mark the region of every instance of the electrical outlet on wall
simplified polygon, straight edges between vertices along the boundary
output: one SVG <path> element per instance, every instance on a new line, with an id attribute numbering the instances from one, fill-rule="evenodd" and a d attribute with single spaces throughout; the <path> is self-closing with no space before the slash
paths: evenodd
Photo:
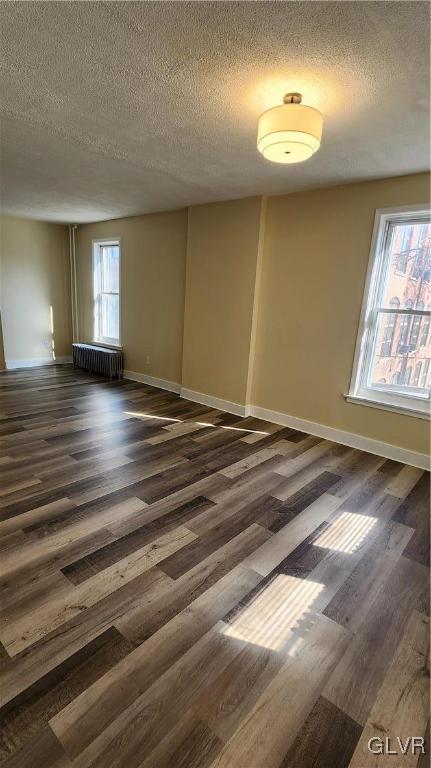
<path id="1" fill-rule="evenodd" d="M 150 357 L 148 354 L 146 357 L 146 364 L 149 365 L 150 363 Z"/>

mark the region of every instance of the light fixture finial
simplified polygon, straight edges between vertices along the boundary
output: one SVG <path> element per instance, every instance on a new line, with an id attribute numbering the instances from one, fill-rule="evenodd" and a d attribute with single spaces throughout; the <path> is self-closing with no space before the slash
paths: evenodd
<path id="1" fill-rule="evenodd" d="M 290 92 L 284 95 L 283 102 L 285 104 L 300 104 L 302 101 L 302 94 L 295 92 Z"/>

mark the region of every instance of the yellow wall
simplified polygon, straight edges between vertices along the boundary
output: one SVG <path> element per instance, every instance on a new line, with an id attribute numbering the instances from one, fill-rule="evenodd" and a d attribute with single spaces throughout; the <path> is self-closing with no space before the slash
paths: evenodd
<path id="1" fill-rule="evenodd" d="M 6 361 L 52 358 L 52 335 L 54 339 L 55 356 L 60 357 L 71 355 L 70 282 L 70 276 L 67 228 L 64 226 L 6 216 L 1 218 L 1 302 L 4 350 Z M 50 309 L 52 305 L 54 333 L 51 332 Z"/>
<path id="2" fill-rule="evenodd" d="M 237 403 L 245 403 L 252 367 L 251 350 L 256 274 L 258 262 L 262 198 L 246 199 L 195 206 L 189 209 L 188 222 L 186 297 L 184 332 L 183 383 L 185 388 Z"/>
<path id="3" fill-rule="evenodd" d="M 146 215 L 79 226 L 76 233 L 78 306 L 78 328 L 80 341 L 93 341 L 92 278 L 92 239 L 121 238 L 121 327 L 126 369 L 177 383 L 181 381 L 185 270 L 187 227 L 187 210 Z"/>
<path id="4" fill-rule="evenodd" d="M 349 388 L 375 212 L 379 208 L 425 203 L 429 198 L 429 173 L 349 185 L 269 198 L 267 204 L 261 296 L 256 351 L 256 368 L 252 396 L 253 404 L 421 452 L 429 450 L 429 424 L 423 420 L 346 402 L 343 396 Z"/>

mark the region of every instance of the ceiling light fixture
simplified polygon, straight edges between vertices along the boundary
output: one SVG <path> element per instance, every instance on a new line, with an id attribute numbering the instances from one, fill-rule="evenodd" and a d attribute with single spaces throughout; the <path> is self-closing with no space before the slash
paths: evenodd
<path id="1" fill-rule="evenodd" d="M 301 104 L 302 95 L 298 93 L 289 93 L 284 96 L 284 104 L 270 109 L 262 114 L 258 122 L 258 133 L 257 148 L 265 158 L 273 162 L 288 164 L 305 161 L 319 149 L 322 134 L 323 118 L 321 113 L 314 108 Z"/>

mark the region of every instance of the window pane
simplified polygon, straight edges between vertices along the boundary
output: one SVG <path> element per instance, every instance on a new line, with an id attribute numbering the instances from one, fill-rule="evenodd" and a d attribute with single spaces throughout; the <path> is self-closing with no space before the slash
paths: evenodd
<path id="1" fill-rule="evenodd" d="M 102 291 L 109 293 L 119 293 L 119 246 L 102 246 L 101 250 L 102 262 L 102 272 L 103 278 Z"/>
<path id="2" fill-rule="evenodd" d="M 378 312 L 376 344 L 372 361 L 369 386 L 400 393 L 422 396 L 427 396 L 427 390 L 429 383 L 427 372 L 430 366 L 431 348 L 429 329 L 429 318 L 419 315 L 406 315 L 400 314 L 396 311 L 389 313 Z"/>
<path id="3" fill-rule="evenodd" d="M 401 308 L 427 306 L 431 303 L 431 252 L 430 248 L 431 238 L 431 225 L 425 221 L 416 223 L 408 223 L 392 224 L 389 229 L 388 239 L 386 283 L 380 306 L 389 308 L 391 299 L 395 296 L 399 298 Z"/>
<path id="4" fill-rule="evenodd" d="M 431 319 L 428 315 L 428 317 L 423 317 L 420 330 L 420 342 L 419 342 L 421 346 L 426 346 L 431 344 L 430 335 L 430 329 Z"/>
<path id="5" fill-rule="evenodd" d="M 420 381 L 420 385 L 425 388 L 425 386 L 429 388 L 431 384 L 430 379 L 430 358 L 429 358 L 425 360 L 425 361 L 422 368 Z"/>
<path id="6" fill-rule="evenodd" d="M 119 298 L 118 294 L 101 294 L 101 324 L 100 335 L 103 337 L 117 340 L 119 337 Z"/>
<path id="7" fill-rule="evenodd" d="M 381 345 L 380 354 L 381 357 L 387 357 L 391 355 L 394 342 L 395 332 L 395 327 L 396 313 L 391 313 L 386 315 L 384 322 Z M 399 307 L 399 301 L 398 297 L 393 297 L 389 304 L 391 309 L 395 309 Z"/>

